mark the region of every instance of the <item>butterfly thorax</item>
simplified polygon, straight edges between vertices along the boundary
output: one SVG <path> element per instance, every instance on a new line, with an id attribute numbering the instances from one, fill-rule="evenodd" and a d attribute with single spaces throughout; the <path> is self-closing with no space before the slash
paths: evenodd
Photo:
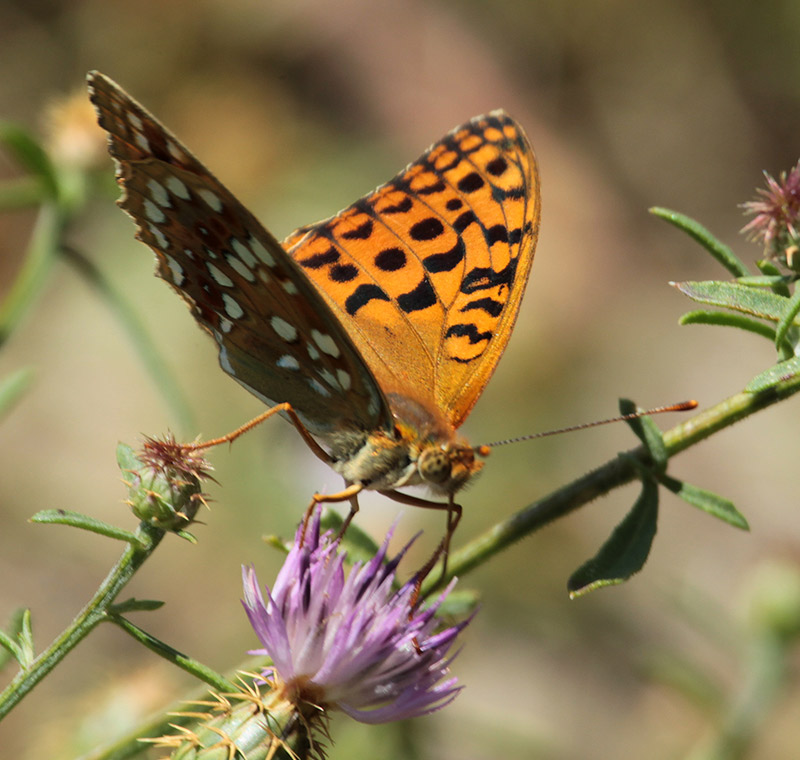
<path id="1" fill-rule="evenodd" d="M 387 397 L 395 419 L 394 429 L 390 431 L 339 431 L 327 439 L 333 461 L 333 468 L 350 483 L 358 483 L 371 490 L 385 490 L 417 485 L 427 485 L 435 494 L 448 495 L 460 489 L 484 464 L 476 458 L 475 450 L 457 435 L 454 428 L 424 405 L 402 394 L 390 393 Z"/>

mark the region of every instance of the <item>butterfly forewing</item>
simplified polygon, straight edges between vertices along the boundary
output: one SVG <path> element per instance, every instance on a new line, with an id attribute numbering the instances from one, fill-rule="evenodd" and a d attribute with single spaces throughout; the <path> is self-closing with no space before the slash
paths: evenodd
<path id="1" fill-rule="evenodd" d="M 464 124 L 437 143 L 397 177 L 329 220 L 297 230 L 283 245 L 312 278 L 346 328 L 385 391 L 399 391 L 442 413 L 455 428 L 463 421 L 487 383 L 509 339 L 532 262 L 539 217 L 538 175 L 532 150 L 520 127 L 505 113 L 497 111 Z"/>
<path id="2" fill-rule="evenodd" d="M 110 151 L 117 163 L 117 177 L 125 192 L 119 204 L 132 216 L 138 227 L 137 236 L 156 252 L 159 274 L 185 298 L 197 320 L 218 342 L 222 369 L 266 402 L 290 402 L 311 432 L 322 434 L 351 427 L 365 430 L 392 429 L 392 418 L 384 394 L 344 329 L 311 282 L 270 233 L 234 197 L 171 133 L 113 82 L 97 72 L 89 74 L 90 97 L 97 110 L 101 126 L 110 134 Z"/>

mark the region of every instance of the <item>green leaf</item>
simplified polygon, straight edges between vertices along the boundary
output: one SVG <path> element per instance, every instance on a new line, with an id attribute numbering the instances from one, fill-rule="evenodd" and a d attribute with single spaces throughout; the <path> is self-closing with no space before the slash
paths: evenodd
<path id="1" fill-rule="evenodd" d="M 785 275 L 777 274 L 771 275 L 749 276 L 736 278 L 737 283 L 751 287 L 755 287 L 772 288 L 786 285 L 788 279 Z M 788 296 L 788 291 L 786 295 Z"/>
<path id="2" fill-rule="evenodd" d="M 781 349 L 787 336 L 787 333 L 795 322 L 795 319 L 800 311 L 800 288 L 797 288 L 787 302 L 784 313 L 778 323 L 775 338 L 776 348 Z"/>
<path id="3" fill-rule="evenodd" d="M 739 314 L 717 311 L 696 310 L 685 314 L 679 319 L 679 324 L 683 325 L 690 324 L 704 324 L 734 327 L 751 332 L 766 338 L 774 343 L 776 330 L 769 325 Z"/>
<path id="4" fill-rule="evenodd" d="M 341 541 L 341 546 L 347 553 L 347 562 L 351 564 L 358 561 L 367 561 L 376 555 L 379 548 L 374 539 L 355 524 L 352 521 Z M 340 532 L 343 522 L 341 515 L 333 509 L 325 509 L 320 523 L 321 533 L 330 530 L 336 535 Z"/>
<path id="5" fill-rule="evenodd" d="M 31 614 L 30 609 L 25 609 L 23 612 L 20 629 L 18 636 L 20 647 L 20 656 L 21 654 L 20 664 L 24 669 L 28 669 L 35 659 L 35 655 L 32 628 Z"/>
<path id="6" fill-rule="evenodd" d="M 788 298 L 791 294 L 788 284 L 789 279 L 786 275 L 782 274 L 779 268 L 770 260 L 760 260 L 755 263 L 760 271 L 766 276 L 777 281 L 771 282 L 770 286 L 774 292 L 778 295 Z"/>
<path id="7" fill-rule="evenodd" d="M 2 668 L 9 660 L 12 657 L 21 664 L 22 660 L 22 655 L 20 647 L 11 637 L 0 629 L 0 668 Z"/>
<path id="8" fill-rule="evenodd" d="M 193 429 L 193 415 L 188 401 L 172 371 L 155 344 L 136 310 L 118 287 L 87 257 L 73 247 L 66 247 L 63 252 L 65 258 L 78 272 L 104 302 L 123 328 L 148 373 L 178 421 L 179 426 L 184 432 Z"/>
<path id="9" fill-rule="evenodd" d="M 134 450 L 130 445 L 121 442 L 117 444 L 116 453 L 116 458 L 119 468 L 124 472 L 136 471 L 144 466 L 142 462 L 138 459 Z"/>
<path id="10" fill-rule="evenodd" d="M 442 618 L 450 618 L 458 620 L 462 620 L 474 612 L 479 602 L 479 595 L 477 591 L 473 589 L 461 589 L 451 591 L 445 598 L 440 605 L 437 612 L 437 619 Z M 424 606 L 427 607 L 436 602 L 436 597 L 434 597 Z"/>
<path id="11" fill-rule="evenodd" d="M 664 475 L 660 480 L 664 486 L 693 506 L 737 528 L 749 531 L 749 525 L 745 517 L 739 512 L 731 501 L 717 494 L 690 484 Z"/>
<path id="12" fill-rule="evenodd" d="M 43 179 L 50 195 L 54 199 L 58 194 L 58 184 L 56 172 L 48 154 L 32 134 L 19 125 L 9 122 L 0 122 L 0 142 L 4 143 L 19 163 L 29 171 Z"/>
<path id="13" fill-rule="evenodd" d="M 30 368 L 23 368 L 16 371 L 4 378 L 0 382 L 0 417 L 12 409 L 16 403 L 30 386 L 34 376 L 34 371 Z"/>
<path id="14" fill-rule="evenodd" d="M 138 539 L 133 533 L 88 516 L 73 511 L 58 509 L 39 511 L 30 518 L 31 522 L 42 524 L 64 524 L 137 545 Z"/>
<path id="15" fill-rule="evenodd" d="M 793 357 L 793 358 L 774 365 L 767 370 L 759 374 L 748 383 L 744 390 L 750 393 L 757 393 L 765 391 L 782 382 L 792 379 L 800 373 L 800 357 Z"/>
<path id="16" fill-rule="evenodd" d="M 738 258 L 729 247 L 717 239 L 703 226 L 694 219 L 674 211 L 659 207 L 655 207 L 648 209 L 651 213 L 681 229 L 702 245 L 713 257 L 735 276 L 746 276 L 750 274 L 746 267 Z"/>
<path id="17" fill-rule="evenodd" d="M 668 456 L 661 432 L 650 417 L 645 416 L 626 421 L 636 435 L 642 442 L 649 455 L 659 472 L 665 471 L 668 460 Z M 619 399 L 619 410 L 622 415 L 629 415 L 637 412 L 637 408 L 633 401 L 626 399 Z"/>
<path id="18" fill-rule="evenodd" d="M 658 504 L 658 487 L 653 479 L 647 478 L 642 481 L 642 490 L 636 502 L 631 510 L 615 529 L 596 555 L 581 566 L 568 580 L 568 590 L 571 598 L 575 598 L 601 587 L 622 583 L 642 568 L 648 556 L 657 528 Z"/>
<path id="19" fill-rule="evenodd" d="M 161 608 L 166 603 L 159 600 L 140 600 L 132 598 L 113 605 L 109 609 L 109 613 L 118 615 L 134 611 L 152 611 Z"/>
<path id="20" fill-rule="evenodd" d="M 699 302 L 731 309 L 740 312 L 777 322 L 781 319 L 786 312 L 788 299 L 770 292 L 733 283 L 714 281 L 706 281 L 698 282 L 686 281 L 672 284 L 683 293 L 694 300 Z M 800 324 L 796 319 L 792 324 Z"/>
<path id="21" fill-rule="evenodd" d="M 7 340 L 34 304 L 44 288 L 58 254 L 66 218 L 57 204 L 47 201 L 39 209 L 35 226 L 27 247 L 23 261 L 10 288 L 0 303 L 0 346 Z"/>

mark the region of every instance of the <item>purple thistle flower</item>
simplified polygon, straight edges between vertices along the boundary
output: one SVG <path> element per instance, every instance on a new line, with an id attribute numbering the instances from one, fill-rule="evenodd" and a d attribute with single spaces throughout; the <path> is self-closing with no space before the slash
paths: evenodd
<path id="1" fill-rule="evenodd" d="M 299 527 L 293 545 L 265 603 L 253 568 L 243 568 L 244 604 L 248 617 L 264 647 L 251 653 L 269 655 L 274 664 L 261 675 L 304 713 L 303 706 L 326 709 L 338 708 L 362 723 L 381 723 L 423 715 L 448 705 L 460 690 L 456 678 L 449 678 L 449 649 L 468 620 L 435 633 L 437 609 L 452 586 L 453 582 L 432 607 L 423 610 L 413 607 L 414 584 L 411 580 L 398 590 L 392 591 L 396 568 L 408 547 L 386 562 L 391 529 L 378 553 L 368 563 L 356 563 L 345 576 L 344 555 L 329 531 L 320 537 L 320 510 L 316 511 L 303 537 Z"/>
<path id="2" fill-rule="evenodd" d="M 798 239 L 798 222 L 800 218 L 800 162 L 788 172 L 782 172 L 777 179 L 764 171 L 767 187 L 757 189 L 758 198 L 742 204 L 746 214 L 755 215 L 741 231 L 750 235 L 752 239 L 762 239 L 766 247 L 783 247 Z"/>

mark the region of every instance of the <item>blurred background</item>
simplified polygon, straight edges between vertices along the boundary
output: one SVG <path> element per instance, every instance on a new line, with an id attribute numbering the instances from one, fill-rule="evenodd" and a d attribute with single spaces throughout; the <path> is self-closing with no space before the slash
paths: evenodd
<path id="1" fill-rule="evenodd" d="M 137 0 L 0 0 L 0 118 L 17 122 L 47 138 L 60 157 L 96 160 L 99 184 L 66 236 L 132 301 L 186 395 L 194 420 L 183 430 L 110 310 L 74 268 L 59 262 L 34 308 L 0 352 L 0 376 L 32 366 L 36 381 L 0 428 L 0 622 L 21 606 L 32 607 L 37 648 L 44 648 L 89 598 L 121 550 L 112 541 L 69 529 L 27 523 L 33 511 L 60 506 L 133 528 L 113 453 L 118 440 L 136 445 L 142 433 L 217 436 L 255 416 L 263 407 L 218 368 L 215 349 L 168 286 L 153 277 L 153 254 L 133 238 L 133 225 L 117 207 L 111 167 L 85 97 L 84 74 L 93 67 L 111 76 L 168 125 L 277 236 L 337 211 L 387 179 L 448 130 L 474 115 L 502 106 L 524 126 L 537 154 L 542 178 L 543 216 L 536 260 L 515 332 L 500 366 L 463 430 L 476 443 L 609 416 L 623 395 L 646 407 L 693 397 L 707 407 L 738 391 L 775 359 L 769 343 L 744 333 L 676 323 L 692 304 L 667 284 L 672 280 L 727 278 L 726 273 L 685 236 L 647 213 L 656 204 L 695 216 L 751 264 L 762 252 L 738 233 L 744 222 L 739 204 L 751 198 L 765 168 L 775 174 L 797 162 L 800 112 L 800 5 L 790 0 L 749 3 L 525 0 L 394 0 Z M 738 532 L 666 494 L 662 500 L 658 535 L 645 570 L 628 584 L 569 601 L 565 581 L 600 545 L 637 496 L 632 485 L 517 544 L 460 583 L 479 590 L 483 603 L 452 669 L 467 687 L 449 709 L 399 729 L 424 758 L 683 758 L 712 744 L 727 708 L 748 678 L 748 654 L 753 643 L 752 594 L 776 559 L 797 570 L 800 550 L 795 477 L 798 403 L 795 399 L 724 432 L 672 461 L 670 473 L 731 498 L 750 521 L 751 533 Z M 291 535 L 312 490 L 338 489 L 337 477 L 314 459 L 289 425 L 275 420 L 212 456 L 218 481 L 196 545 L 168 539 L 123 595 L 166 600 L 164 609 L 133 618 L 158 637 L 219 670 L 234 668 L 256 641 L 239 604 L 241 563 L 253 563 L 268 584 L 282 559 L 262 543 L 263 534 Z M 0 756 L 70 759 L 118 736 L 193 687 L 189 679 L 108 625 L 93 633 L 0 727 Z M 461 497 L 465 514 L 455 545 L 637 443 L 624 424 L 495 450 L 478 483 Z M 776 760 L 799 757 L 800 682 L 788 677 L 748 756 Z M 0 215 L 0 298 L 8 292 L 30 238 L 36 211 L 20 210 Z M 336 720 L 331 757 L 391 757 L 393 731 Z M 425 556 L 442 532 L 443 516 L 403 508 L 401 534 L 426 529 L 418 556 Z M 378 538 L 398 513 L 398 505 L 370 497 L 363 502 L 358 524 Z M 0 179 L 13 180 L 22 169 L 0 152 Z M 720 690 L 702 692 L 700 673 Z"/>

